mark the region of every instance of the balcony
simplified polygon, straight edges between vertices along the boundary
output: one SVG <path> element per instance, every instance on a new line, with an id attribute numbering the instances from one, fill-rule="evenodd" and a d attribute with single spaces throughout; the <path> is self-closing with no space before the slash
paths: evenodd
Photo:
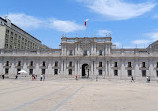
<path id="1" fill-rule="evenodd" d="M 7 65 L 3 66 L 3 68 L 11 68 L 11 66 L 5 66 Z"/>
<path id="2" fill-rule="evenodd" d="M 139 70 L 149 70 L 149 67 L 140 67 Z"/>
<path id="3" fill-rule="evenodd" d="M 54 69 L 59 69 L 60 68 L 57 64 L 56 66 L 51 67 Z"/>
<path id="4" fill-rule="evenodd" d="M 69 65 L 68 67 L 67 65 L 67 69 L 71 69 L 75 67 L 73 65 Z"/>
<path id="5" fill-rule="evenodd" d="M 114 70 L 117 70 L 121 68 L 117 66 L 118 67 L 113 66 L 115 67 L 110 67 Z"/>
<path id="6" fill-rule="evenodd" d="M 129 66 L 124 68 L 127 70 L 133 70 L 135 68 L 133 66 L 129 67 Z"/>
<path id="7" fill-rule="evenodd" d="M 43 69 L 47 69 L 49 67 L 47 66 L 41 66 L 38 68 Z"/>
<path id="8" fill-rule="evenodd" d="M 35 69 L 35 66 L 27 66 L 28 69 Z"/>
<path id="9" fill-rule="evenodd" d="M 23 67 L 23 65 L 19 66 L 15 66 L 15 68 L 22 69 Z"/>

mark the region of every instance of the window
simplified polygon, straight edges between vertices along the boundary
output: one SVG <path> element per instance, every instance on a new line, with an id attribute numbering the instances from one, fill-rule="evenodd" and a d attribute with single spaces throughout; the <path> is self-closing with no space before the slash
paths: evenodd
<path id="1" fill-rule="evenodd" d="M 118 70 L 114 70 L 114 76 L 118 76 Z"/>
<path id="2" fill-rule="evenodd" d="M 9 31 L 10 30 L 6 29 L 6 32 L 9 33 Z"/>
<path id="3" fill-rule="evenodd" d="M 55 67 L 58 67 L 58 61 L 55 61 Z"/>
<path id="4" fill-rule="evenodd" d="M 9 74 L 9 69 L 7 68 L 5 68 L 5 73 L 6 75 Z"/>
<path id="5" fill-rule="evenodd" d="M 158 63 L 157 61 L 156 68 L 158 68 Z"/>
<path id="6" fill-rule="evenodd" d="M 12 45 L 10 45 L 10 49 L 12 49 Z"/>
<path id="7" fill-rule="evenodd" d="M 71 49 L 69 52 L 69 55 L 73 55 L 73 53 Z"/>
<path id="8" fill-rule="evenodd" d="M 85 56 L 87 56 L 87 50 L 85 50 L 83 54 Z"/>
<path id="9" fill-rule="evenodd" d="M 5 48 L 8 48 L 8 44 L 5 44 Z"/>
<path id="10" fill-rule="evenodd" d="M 6 66 L 9 66 L 9 61 L 6 61 Z"/>
<path id="11" fill-rule="evenodd" d="M 18 65 L 16 66 L 21 66 L 21 61 L 18 61 Z"/>
<path id="12" fill-rule="evenodd" d="M 117 67 L 117 62 L 114 62 L 114 67 Z"/>
<path id="13" fill-rule="evenodd" d="M 33 69 L 29 69 L 29 75 L 33 75 Z"/>
<path id="14" fill-rule="evenodd" d="M 102 70 L 99 70 L 99 75 L 102 75 Z"/>
<path id="15" fill-rule="evenodd" d="M 33 61 L 31 61 L 30 64 L 30 66 L 33 66 Z"/>
<path id="16" fill-rule="evenodd" d="M 145 62 L 142 62 L 142 67 L 145 68 Z"/>
<path id="17" fill-rule="evenodd" d="M 156 77 L 158 77 L 158 70 L 156 70 Z"/>
<path id="18" fill-rule="evenodd" d="M 44 66 L 45 68 L 46 65 L 44 60 L 42 66 Z"/>
<path id="19" fill-rule="evenodd" d="M 54 75 L 58 75 L 58 69 L 54 69 Z"/>
<path id="20" fill-rule="evenodd" d="M 69 69 L 69 75 L 72 75 L 72 69 Z"/>
<path id="21" fill-rule="evenodd" d="M 99 50 L 99 54 L 101 57 L 102 53 L 102 50 Z"/>
<path id="22" fill-rule="evenodd" d="M 69 62 L 69 67 L 72 67 L 72 62 Z"/>
<path id="23" fill-rule="evenodd" d="M 42 69 L 42 74 L 45 74 L 45 69 Z"/>
<path id="24" fill-rule="evenodd" d="M 131 62 L 128 62 L 128 67 L 132 67 L 131 64 Z"/>
<path id="25" fill-rule="evenodd" d="M 11 32 L 11 36 L 13 36 L 13 32 Z"/>
<path id="26" fill-rule="evenodd" d="M 99 62 L 99 67 L 102 67 L 102 62 Z"/>
<path id="27" fill-rule="evenodd" d="M 142 77 L 146 77 L 146 70 L 142 70 Z"/>
<path id="28" fill-rule="evenodd" d="M 128 71 L 128 76 L 132 76 L 132 70 L 128 70 L 127 73 Z"/>

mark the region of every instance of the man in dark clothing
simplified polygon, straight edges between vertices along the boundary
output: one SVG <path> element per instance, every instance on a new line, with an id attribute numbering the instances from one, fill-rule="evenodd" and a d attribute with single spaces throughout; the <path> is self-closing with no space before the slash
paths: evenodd
<path id="1" fill-rule="evenodd" d="M 4 73 L 2 76 L 2 77 L 4 81 Z"/>

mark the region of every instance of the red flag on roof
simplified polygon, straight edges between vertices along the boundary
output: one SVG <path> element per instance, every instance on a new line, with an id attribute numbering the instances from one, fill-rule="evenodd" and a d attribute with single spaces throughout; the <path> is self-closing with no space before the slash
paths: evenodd
<path id="1" fill-rule="evenodd" d="M 85 27 L 87 27 L 87 23 L 88 19 L 86 19 L 85 22 Z"/>

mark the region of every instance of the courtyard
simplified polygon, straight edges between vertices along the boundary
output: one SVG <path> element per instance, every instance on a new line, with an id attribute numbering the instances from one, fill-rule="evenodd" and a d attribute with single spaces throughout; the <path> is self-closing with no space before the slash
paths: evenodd
<path id="1" fill-rule="evenodd" d="M 22 79 L 17 80 L 11 79 L 0 80 L 0 111 L 157 111 L 158 107 L 157 102 L 158 104 L 158 83 L 156 82 L 146 83 L 145 81 L 141 81 L 133 83 L 130 82 L 130 80 L 115 80 L 99 79 L 96 83 L 95 79 L 80 79 L 76 81 L 75 79 L 68 79 L 57 79 L 42 81 L 36 80 L 34 81 Z"/>

